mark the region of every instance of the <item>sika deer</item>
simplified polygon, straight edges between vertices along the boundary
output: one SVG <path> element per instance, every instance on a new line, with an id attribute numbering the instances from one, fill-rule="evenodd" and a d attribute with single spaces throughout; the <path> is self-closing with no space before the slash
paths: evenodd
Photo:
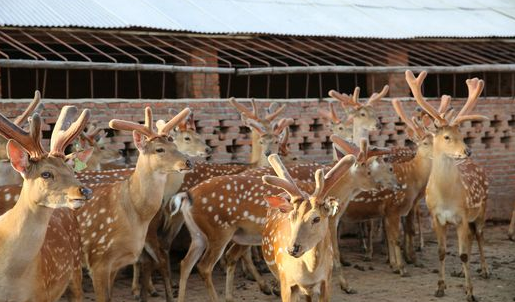
<path id="1" fill-rule="evenodd" d="M 58 300 L 69 285 L 76 294 L 81 285 L 82 275 L 80 261 L 80 252 L 79 237 L 74 228 L 73 217 L 65 208 L 78 209 L 93 192 L 76 180 L 72 169 L 66 162 L 67 158 L 84 155 L 90 151 L 65 157 L 64 148 L 79 135 L 89 119 L 89 111 L 85 109 L 76 122 L 71 122 L 77 111 L 75 107 L 65 106 L 62 110 L 52 134 L 50 152 L 45 151 L 41 144 L 41 119 L 37 113 L 32 116 L 28 133 L 21 129 L 16 123 L 12 123 L 0 114 L 0 134 L 9 140 L 7 144 L 7 153 L 15 170 L 21 174 L 24 180 L 20 197 L 15 206 L 0 217 L 0 296 L 3 301 L 38 301 L 49 302 Z M 74 301 L 82 301 L 78 295 Z"/>
<path id="2" fill-rule="evenodd" d="M 458 114 L 452 110 L 442 115 L 423 98 L 421 86 L 427 73 L 422 71 L 417 79 L 409 69 L 406 73 L 406 79 L 417 103 L 435 120 L 436 131 L 433 140 L 433 155 L 432 166 L 426 190 L 426 203 L 431 215 L 438 242 L 438 250 L 440 262 L 438 287 L 435 296 L 442 297 L 446 288 L 445 279 L 446 234 L 447 225 L 451 224 L 456 226 L 458 235 L 458 249 L 466 282 L 465 286 L 467 301 L 475 301 L 470 275 L 469 260 L 471 254 L 472 238 L 474 234 L 478 242 L 481 261 L 481 275 L 486 278 L 489 274 L 483 251 L 483 232 L 488 188 L 488 184 L 485 172 L 470 159 L 471 151 L 464 142 L 463 137 L 459 130 L 459 126 L 464 122 L 475 120 L 484 121 L 489 119 L 483 115 L 470 115 L 484 87 L 484 82 L 475 78 L 466 81 L 469 93 L 467 102 Z"/>
<path id="3" fill-rule="evenodd" d="M 104 166 L 123 160 L 123 157 L 118 150 L 110 149 L 105 147 L 104 139 L 106 138 L 107 133 L 101 128 L 95 126 L 91 126 L 86 133 L 85 131 L 80 135 L 79 140 L 80 148 L 85 149 L 93 148 L 93 153 L 91 157 L 88 161 L 87 166 L 85 170 L 103 170 Z"/>
<path id="4" fill-rule="evenodd" d="M 262 249 L 265 260 L 275 277 L 280 280 L 282 301 L 296 301 L 300 293 L 308 296 L 309 301 L 329 301 L 331 285 L 332 265 L 331 259 L 332 251 L 328 229 L 329 218 L 336 213 L 339 205 L 329 191 L 344 178 L 352 182 L 349 170 L 355 163 L 355 158 L 352 154 L 344 158 L 325 175 L 322 169 L 317 170 L 315 178 L 316 186 L 314 192 L 310 195 L 299 188 L 282 163 L 277 155 L 270 155 L 269 159 L 270 163 L 279 177 L 273 176 L 263 176 L 263 181 L 286 192 L 289 197 L 284 198 L 284 194 L 264 197 L 270 208 L 267 214 L 262 234 Z M 362 188 L 356 188 L 350 187 L 347 194 L 351 195 Z M 339 200 L 345 204 L 347 200 Z"/>
<path id="5" fill-rule="evenodd" d="M 167 123 L 158 123 L 158 132 L 154 131 L 151 109 L 147 107 L 145 111 L 145 124 L 141 125 L 136 123 L 118 120 L 110 120 L 110 127 L 119 130 L 133 131 L 134 143 L 140 154 L 134 172 L 129 179 L 120 182 L 95 185 L 95 193 L 92 199 L 79 210 L 74 213 L 80 230 L 83 263 L 90 271 L 97 301 L 102 302 L 110 300 L 114 281 L 117 271 L 123 266 L 134 263 L 140 254 L 145 242 L 148 225 L 161 206 L 167 175 L 176 171 L 187 171 L 191 169 L 191 163 L 177 148 L 168 136 L 169 132 L 183 119 L 190 113 L 190 109 L 185 109 Z"/>

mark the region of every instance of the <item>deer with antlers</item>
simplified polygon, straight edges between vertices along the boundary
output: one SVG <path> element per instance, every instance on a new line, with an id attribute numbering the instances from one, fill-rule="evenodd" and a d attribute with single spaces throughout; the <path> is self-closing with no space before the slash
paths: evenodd
<path id="1" fill-rule="evenodd" d="M 93 185 L 95 192 L 91 200 L 84 205 L 80 210 L 74 212 L 80 234 L 83 264 L 87 267 L 93 280 L 93 286 L 95 291 L 96 301 L 109 301 L 112 293 L 112 288 L 117 271 L 123 266 L 134 263 L 140 254 L 145 242 L 148 225 L 161 206 L 167 175 L 176 171 L 185 172 L 191 170 L 191 164 L 188 158 L 178 151 L 176 146 L 169 137 L 169 132 L 183 119 L 191 112 L 186 108 L 168 122 L 160 121 L 156 125 L 159 130 L 155 131 L 151 108 L 147 107 L 145 111 L 145 125 L 115 119 L 110 121 L 109 126 L 114 129 L 119 130 L 132 131 L 134 143 L 140 154 L 134 171 L 129 179 L 118 182 Z"/>
<path id="2" fill-rule="evenodd" d="M 15 206 L 0 217 L 0 295 L 4 301 L 42 301 L 46 302 L 57 301 L 69 285 L 72 292 L 77 293 L 81 287 L 82 273 L 81 269 L 79 237 L 73 226 L 74 218 L 66 208 L 77 209 L 92 195 L 92 191 L 81 184 L 74 176 L 72 168 L 66 162 L 73 157 L 86 155 L 89 151 L 65 156 L 64 148 L 77 137 L 85 126 L 89 117 L 89 110 L 84 110 L 78 119 L 72 122 L 78 110 L 72 106 L 65 106 L 62 110 L 51 136 L 50 151 L 46 151 L 41 144 L 41 118 L 37 113 L 33 114 L 30 121 L 29 132 L 22 130 L 17 124 L 10 121 L 0 114 L 0 134 L 7 139 L 7 153 L 13 167 L 23 177 L 23 187 Z M 74 301 L 82 301 L 78 295 Z"/>
<path id="3" fill-rule="evenodd" d="M 93 148 L 93 152 L 90 158 L 87 163 L 87 166 L 85 170 L 93 170 L 97 171 L 102 170 L 107 166 L 117 162 L 120 162 L 124 159 L 120 151 L 121 150 L 117 150 L 106 148 L 104 140 L 106 139 L 107 133 L 101 128 L 94 125 L 90 126 L 87 132 L 83 132 L 79 137 L 79 145 L 82 150 Z"/>
<path id="4" fill-rule="evenodd" d="M 470 158 L 471 150 L 465 143 L 462 135 L 459 130 L 460 124 L 469 121 L 486 121 L 487 117 L 480 115 L 471 114 L 484 87 L 484 82 L 476 78 L 466 81 L 469 93 L 467 101 L 463 108 L 456 114 L 454 110 L 450 110 L 442 114 L 427 102 L 422 93 L 422 85 L 427 73 L 422 71 L 417 78 L 409 69 L 406 73 L 406 79 L 416 101 L 434 120 L 436 129 L 433 140 L 433 153 L 432 166 L 426 190 L 426 203 L 432 218 L 433 227 L 437 237 L 439 258 L 440 262 L 438 287 L 435 296 L 442 297 L 446 288 L 445 281 L 446 231 L 448 224 L 456 225 L 458 237 L 458 248 L 465 280 L 466 297 L 468 301 L 475 301 L 470 275 L 469 262 L 471 253 L 472 239 L 474 235 L 478 243 L 481 262 L 481 275 L 486 278 L 489 274 L 483 250 L 484 239 L 483 230 L 484 226 L 488 187 L 486 175 Z"/>

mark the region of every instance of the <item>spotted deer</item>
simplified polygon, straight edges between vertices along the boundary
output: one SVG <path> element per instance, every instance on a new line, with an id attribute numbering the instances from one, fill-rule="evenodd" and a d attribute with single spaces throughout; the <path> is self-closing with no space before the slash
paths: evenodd
<path id="1" fill-rule="evenodd" d="M 297 301 L 300 294 L 308 295 L 308 301 L 329 301 L 331 285 L 332 265 L 332 250 L 328 228 L 329 218 L 336 213 L 339 203 L 332 195 L 331 189 L 338 184 L 342 184 L 342 179 L 349 181 L 352 185 L 347 184 L 345 193 L 348 197 L 362 189 L 368 189 L 374 186 L 370 180 L 368 187 L 358 187 L 356 182 L 352 181 L 353 172 L 349 171 L 356 161 L 355 155 L 348 155 L 341 160 L 324 176 L 323 168 L 316 171 L 315 178 L 315 190 L 310 194 L 299 188 L 277 155 L 270 155 L 269 160 L 276 173 L 279 177 L 267 175 L 262 178 L 264 183 L 277 188 L 287 194 L 264 195 L 270 208 L 265 219 L 265 224 L 262 230 L 262 250 L 266 262 L 272 272 L 280 281 L 282 302 Z M 346 203 L 344 199 L 339 202 Z"/>
<path id="2" fill-rule="evenodd" d="M 266 203 L 261 197 L 266 194 L 281 194 L 280 190 L 262 183 L 261 177 L 252 177 L 239 174 L 232 176 L 221 176 L 207 180 L 178 196 L 182 201 L 181 210 L 192 239 L 188 253 L 181 263 L 181 273 L 179 287 L 179 302 L 185 301 L 186 282 L 194 265 L 198 260 L 197 269 L 205 281 L 211 301 L 217 301 L 217 295 L 213 285 L 211 276 L 213 267 L 220 258 L 227 244 L 232 241 L 236 243 L 227 252 L 226 256 L 227 266 L 226 289 L 226 301 L 233 301 L 233 280 L 236 261 L 247 251 L 249 246 L 261 244 L 261 233 L 266 217 Z M 354 167 L 352 179 L 367 181 L 371 188 L 392 178 L 388 175 L 373 173 L 374 179 L 367 178 L 368 173 L 372 173 L 372 168 L 368 163 Z M 267 283 L 263 279 L 258 279 L 259 287 L 265 287 Z M 311 188 L 309 183 L 298 184 Z M 341 186 L 347 182 L 342 181 Z"/>
<path id="3" fill-rule="evenodd" d="M 107 134 L 102 128 L 92 125 L 87 132 L 83 132 L 79 137 L 79 145 L 82 150 L 86 149 L 93 148 L 93 152 L 91 157 L 88 161 L 85 171 L 90 170 L 103 170 L 105 166 L 109 165 L 114 163 L 123 161 L 123 157 L 120 151 L 121 150 L 117 150 L 106 148 L 104 141 L 107 135 Z"/>
<path id="4" fill-rule="evenodd" d="M 168 122 L 157 123 L 157 133 L 154 129 L 154 124 L 151 110 L 148 106 L 145 110 L 145 121 L 144 125 L 116 119 L 110 121 L 109 126 L 114 129 L 119 130 L 132 131 L 134 143 L 139 152 L 136 168 L 129 179 L 118 182 L 92 185 L 95 189 L 93 197 L 80 209 L 74 212 L 81 240 L 82 256 L 83 265 L 87 267 L 92 278 L 96 301 L 104 302 L 111 300 L 112 288 L 117 271 L 122 267 L 134 263 L 137 259 L 144 245 L 148 226 L 150 222 L 161 206 L 167 175 L 176 171 L 185 172 L 191 170 L 191 164 L 188 158 L 177 150 L 176 146 L 169 137 L 169 132 L 183 119 L 191 112 L 186 108 Z"/>
<path id="5" fill-rule="evenodd" d="M 12 168 L 6 149 L 7 142 L 4 138 L 0 136 L 0 175 L 3 177 L 0 177 L 0 186 L 17 184 L 21 185 L 23 179 L 21 178 L 19 173 Z M 36 90 L 34 97 L 32 101 L 22 114 L 15 118 L 14 124 L 21 128 L 26 123 L 28 119 L 36 110 L 40 105 L 41 97 L 40 92 Z"/>
<path id="6" fill-rule="evenodd" d="M 58 300 L 69 285 L 72 292 L 78 293 L 82 279 L 79 237 L 76 231 L 73 217 L 68 209 L 77 209 L 91 196 L 92 191 L 81 184 L 75 177 L 71 166 L 65 162 L 76 156 L 80 157 L 90 151 L 65 156 L 64 148 L 79 135 L 89 119 L 89 111 L 85 109 L 74 123 L 73 119 L 77 112 L 76 107 L 65 106 L 62 110 L 51 136 L 50 151 L 46 151 L 41 144 L 41 117 L 36 113 L 32 115 L 28 133 L 0 114 L 0 134 L 8 140 L 6 149 L 13 168 L 23 177 L 23 186 L 17 202 L 13 207 L 0 217 L 0 296 L 3 301 L 38 301 L 49 302 Z M 73 301 L 83 301 L 78 295 Z"/>
<path id="7" fill-rule="evenodd" d="M 446 231 L 448 225 L 455 225 L 457 230 L 459 255 L 462 263 L 462 272 L 465 278 L 465 286 L 467 301 L 475 301 L 470 275 L 469 260 L 471 253 L 472 239 L 475 234 L 479 249 L 481 264 L 481 275 L 486 278 L 490 274 L 485 260 L 483 246 L 484 242 L 483 233 L 488 187 L 487 177 L 481 168 L 472 161 L 470 148 L 464 143 L 464 139 L 458 128 L 461 124 L 468 121 L 486 121 L 487 117 L 480 115 L 471 114 L 484 87 L 484 82 L 476 78 L 467 80 L 468 96 L 466 103 L 462 109 L 456 114 L 453 109 L 442 115 L 426 101 L 422 93 L 422 83 L 428 73 L 422 71 L 417 78 L 409 69 L 406 73 L 406 79 L 416 101 L 434 120 L 436 130 L 433 136 L 433 153 L 432 166 L 426 190 L 426 203 L 428 207 L 438 242 L 438 252 L 440 261 L 438 286 L 435 296 L 442 297 L 446 288 L 445 281 Z"/>

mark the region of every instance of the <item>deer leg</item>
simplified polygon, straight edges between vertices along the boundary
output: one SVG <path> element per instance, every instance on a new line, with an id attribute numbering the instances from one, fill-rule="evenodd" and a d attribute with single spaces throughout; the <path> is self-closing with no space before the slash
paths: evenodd
<path id="1" fill-rule="evenodd" d="M 368 227 L 368 233 L 366 239 L 366 251 L 364 259 L 364 261 L 370 261 L 372 260 L 373 250 L 373 238 L 374 220 L 370 220 L 369 222 L 365 223 Z"/>
<path id="2" fill-rule="evenodd" d="M 171 302 L 173 298 L 173 294 L 171 276 L 171 272 L 170 265 L 169 256 L 166 250 L 159 249 L 161 250 L 158 254 L 159 263 L 158 264 L 158 268 L 161 275 L 162 275 L 165 288 L 165 297 L 167 302 Z M 150 274 L 148 281 L 150 289 L 157 294 L 157 292 L 152 284 L 152 279 Z"/>
<path id="3" fill-rule="evenodd" d="M 395 273 L 399 273 L 399 271 L 397 268 L 395 253 L 395 247 L 393 243 L 394 238 L 393 240 L 392 232 L 390 229 L 392 228 L 391 223 L 388 221 L 386 216 L 384 219 L 385 220 L 384 225 L 385 223 L 385 231 L 387 239 L 388 255 L 388 260 L 387 262 L 394 272 Z"/>
<path id="4" fill-rule="evenodd" d="M 478 247 L 480 255 L 481 271 L 481 276 L 486 279 L 488 279 L 490 275 L 490 274 L 487 263 L 486 262 L 484 251 L 484 236 L 483 227 L 482 223 L 473 223 L 473 229 L 478 243 Z"/>
<path id="5" fill-rule="evenodd" d="M 418 230 L 418 234 L 419 242 L 418 250 L 421 251 L 424 249 L 424 235 L 422 227 L 422 215 L 419 202 L 418 204 L 417 202 L 416 213 Z"/>
<path id="6" fill-rule="evenodd" d="M 144 259 L 146 260 L 141 261 L 140 266 L 141 284 L 140 297 L 139 301 L 143 302 L 147 302 L 148 300 L 149 288 L 149 281 L 151 277 L 152 268 L 150 262 L 153 260 L 148 259 Z"/>
<path id="7" fill-rule="evenodd" d="M 469 260 L 471 252 L 472 234 L 471 234 L 469 226 L 465 219 L 464 219 L 462 223 L 457 226 L 458 240 L 458 247 L 459 251 L 460 259 L 462 263 L 462 268 L 465 278 L 465 282 L 467 301 L 471 302 L 476 300 L 473 294 L 473 289 L 470 276 L 470 269 Z"/>
<path id="8" fill-rule="evenodd" d="M 250 251 L 249 246 L 240 245 L 233 243 L 230 247 L 225 254 L 226 262 L 226 277 L 225 300 L 228 302 L 234 301 L 233 291 L 234 289 L 234 278 L 236 265 L 239 259 L 246 253 Z"/>
<path id="9" fill-rule="evenodd" d="M 202 255 L 205 249 L 206 245 L 206 241 L 203 235 L 190 231 L 190 234 L 192 234 L 192 240 L 187 254 L 181 262 L 180 276 L 179 287 L 178 302 L 185 302 L 185 297 L 186 287 L 187 281 L 195 264 Z"/>
<path id="10" fill-rule="evenodd" d="M 439 268 L 439 274 L 438 287 L 435 293 L 435 297 L 443 297 L 445 293 L 445 287 L 446 289 L 445 280 L 445 267 L 446 245 L 446 225 L 441 226 L 436 216 L 433 216 L 433 225 L 436 235 L 438 243 Z"/>
<path id="11" fill-rule="evenodd" d="M 272 291 L 270 287 L 266 281 L 259 272 L 257 268 L 254 264 L 252 257 L 252 254 L 250 249 L 248 249 L 242 256 L 242 264 L 245 264 L 250 273 L 258 284 L 259 287 L 261 292 L 267 295 L 271 295 Z"/>
<path id="12" fill-rule="evenodd" d="M 209 242 L 207 246 L 206 250 L 204 254 L 201 258 L 197 265 L 198 270 L 200 275 L 204 281 L 207 288 L 208 292 L 211 302 L 218 302 L 218 296 L 215 288 L 213 283 L 212 276 L 213 269 L 215 265 L 221 257 L 228 242 L 224 240 Z"/>
<path id="13" fill-rule="evenodd" d="M 280 279 L 281 293 L 281 301 L 284 302 L 290 302 L 295 300 L 292 300 L 292 289 L 285 281 L 284 282 L 285 278 L 281 273 Z"/>
<path id="14" fill-rule="evenodd" d="M 340 286 L 341 290 L 345 291 L 346 293 L 351 294 L 356 293 L 350 286 L 348 282 L 344 276 L 343 270 L 341 262 L 341 257 L 339 247 L 338 232 L 338 228 L 340 216 L 335 216 L 330 219 L 329 224 L 329 228 L 331 236 L 331 241 L 333 253 L 333 262 L 334 268 L 337 272 Z"/>
<path id="15" fill-rule="evenodd" d="M 512 213 L 511 221 L 510 224 L 508 234 L 510 240 L 515 241 L 515 208 Z"/>
<path id="16" fill-rule="evenodd" d="M 83 301 L 82 280 L 82 269 L 80 265 L 74 271 L 72 277 L 72 279 L 69 285 L 69 290 L 68 301 L 73 302 L 79 302 Z"/>
<path id="17" fill-rule="evenodd" d="M 140 260 L 137 261 L 139 262 L 134 263 L 133 266 L 133 274 L 132 285 L 131 287 L 133 296 L 135 300 L 139 300 L 140 298 L 141 293 L 140 282 Z"/>
<path id="18" fill-rule="evenodd" d="M 415 223 L 416 209 L 417 205 L 413 205 L 409 212 L 403 221 L 404 239 L 404 255 L 405 259 L 408 264 L 416 263 L 416 256 L 414 246 L 414 238 L 416 234 L 415 229 Z"/>
<path id="19" fill-rule="evenodd" d="M 396 214 L 389 214 L 385 219 L 385 227 L 387 231 L 387 235 L 389 239 L 389 243 L 392 247 L 391 250 L 394 254 L 393 258 L 395 264 L 394 269 L 398 271 L 401 277 L 405 277 L 409 276 L 409 275 L 405 268 L 403 260 L 402 253 L 400 247 L 400 242 L 399 238 L 400 236 L 399 232 L 400 222 L 400 216 Z"/>
<path id="20" fill-rule="evenodd" d="M 91 274 L 96 300 L 98 302 L 109 302 L 111 297 L 110 286 L 110 279 L 111 275 L 109 269 L 106 267 L 100 267 L 102 268 L 92 270 Z"/>

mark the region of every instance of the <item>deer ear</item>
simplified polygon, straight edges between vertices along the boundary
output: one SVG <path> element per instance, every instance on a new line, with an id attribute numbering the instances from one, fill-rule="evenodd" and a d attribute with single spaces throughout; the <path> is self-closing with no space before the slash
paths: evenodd
<path id="1" fill-rule="evenodd" d="M 13 140 L 9 140 L 7 144 L 7 153 L 13 167 L 13 168 L 23 176 L 25 174 L 29 164 L 29 158 L 28 154 L 17 142 Z"/>
<path id="2" fill-rule="evenodd" d="M 136 131 L 133 131 L 133 140 L 136 147 L 140 152 L 144 152 L 144 148 L 146 144 L 146 141 L 145 136 Z"/>
<path id="3" fill-rule="evenodd" d="M 322 206 L 321 207 L 322 214 L 328 217 L 331 217 L 335 215 L 339 210 L 339 199 L 338 199 L 334 197 L 330 196 L 325 199 L 325 200 Z"/>
<path id="4" fill-rule="evenodd" d="M 65 156 L 65 162 L 73 167 L 76 163 L 75 159 L 76 159 L 80 162 L 85 163 L 90 159 L 93 153 L 94 149 L 92 148 L 88 148 L 88 149 L 75 152 L 69 154 Z"/>
<path id="5" fill-rule="evenodd" d="M 264 196 L 265 201 L 267 201 L 269 207 L 279 209 L 282 213 L 287 213 L 294 209 L 293 208 L 293 207 L 289 201 L 285 198 L 280 196 Z"/>

